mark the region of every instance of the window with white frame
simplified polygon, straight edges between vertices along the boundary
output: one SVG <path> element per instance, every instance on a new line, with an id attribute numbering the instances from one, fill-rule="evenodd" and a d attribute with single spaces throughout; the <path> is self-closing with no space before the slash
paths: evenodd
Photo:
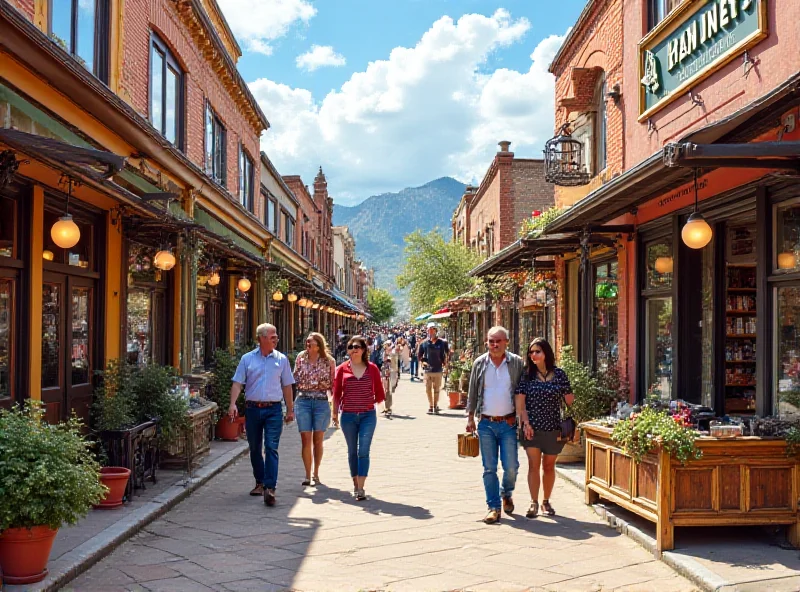
<path id="1" fill-rule="evenodd" d="M 150 120 L 153 125 L 169 142 L 182 149 L 183 81 L 183 73 L 177 61 L 171 53 L 165 43 L 154 33 L 151 37 L 150 52 L 150 77 L 149 81 L 150 107 Z"/>
<path id="2" fill-rule="evenodd" d="M 255 210 L 254 189 L 254 179 L 253 175 L 254 169 L 253 161 L 240 143 L 239 150 L 239 197 L 240 203 L 253 214 Z"/>
<path id="3" fill-rule="evenodd" d="M 221 121 L 207 101 L 205 109 L 205 169 L 207 174 L 218 183 L 224 186 L 226 182 L 226 131 Z"/>

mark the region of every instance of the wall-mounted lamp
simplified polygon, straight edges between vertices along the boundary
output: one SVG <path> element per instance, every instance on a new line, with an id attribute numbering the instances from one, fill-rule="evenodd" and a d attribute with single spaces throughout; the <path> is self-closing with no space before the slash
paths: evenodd
<path id="1" fill-rule="evenodd" d="M 617 83 L 612 86 L 611 90 L 607 92 L 607 97 L 612 99 L 617 106 L 621 99 L 621 86 Z"/>

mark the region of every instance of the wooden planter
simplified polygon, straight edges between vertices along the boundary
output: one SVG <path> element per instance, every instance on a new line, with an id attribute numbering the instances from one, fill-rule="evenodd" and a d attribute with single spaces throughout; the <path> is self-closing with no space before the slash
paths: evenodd
<path id="1" fill-rule="evenodd" d="M 612 429 L 593 424 L 581 424 L 586 440 L 586 504 L 592 504 L 602 497 L 655 523 L 658 551 L 674 549 L 674 526 L 788 525 L 787 534 L 790 543 L 796 547 L 800 546 L 800 524 L 798 512 L 798 496 L 800 492 L 800 466 L 795 458 L 786 457 L 786 440 L 774 438 L 746 437 L 734 439 L 698 438 L 697 443 L 704 456 L 684 466 L 663 451 L 646 456 L 641 463 L 637 463 L 611 440 Z"/>
<path id="2" fill-rule="evenodd" d="M 189 410 L 187 414 L 189 418 L 189 425 L 171 442 L 162 450 L 161 459 L 161 467 L 166 468 L 183 468 L 195 464 L 200 457 L 209 451 L 215 423 L 215 412 L 217 408 L 217 404 L 213 402 L 207 402 L 204 406 Z"/>
<path id="3" fill-rule="evenodd" d="M 108 457 L 110 465 L 127 468 L 131 471 L 131 477 L 128 481 L 125 490 L 125 496 L 129 498 L 135 489 L 145 489 L 145 480 L 156 483 L 156 472 L 159 465 L 159 433 L 157 420 L 151 420 L 126 430 L 110 430 L 100 432 L 99 436 Z"/>

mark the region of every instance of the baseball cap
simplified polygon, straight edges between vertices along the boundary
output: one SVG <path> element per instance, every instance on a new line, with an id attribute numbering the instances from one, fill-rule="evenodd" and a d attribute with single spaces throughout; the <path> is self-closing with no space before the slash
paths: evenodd
<path id="1" fill-rule="evenodd" d="M 429 322 L 427 325 L 427 329 L 434 328 L 438 330 L 438 327 L 436 323 L 434 322 Z"/>

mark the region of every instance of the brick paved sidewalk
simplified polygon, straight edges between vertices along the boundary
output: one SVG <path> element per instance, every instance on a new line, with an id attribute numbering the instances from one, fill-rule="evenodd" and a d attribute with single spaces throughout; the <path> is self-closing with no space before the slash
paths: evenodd
<path id="1" fill-rule="evenodd" d="M 427 403 L 421 383 L 410 383 L 404 374 L 394 400 L 395 418 L 380 418 L 372 448 L 372 466 L 366 489 L 371 499 L 358 503 L 352 499 L 344 439 L 339 430 L 329 430 L 321 475 L 325 485 L 304 488 L 298 435 L 294 424 L 283 433 L 277 507 L 267 508 L 260 499 L 247 496 L 253 482 L 248 460 L 238 462 L 66 588 L 83 592 L 129 590 L 178 591 L 361 590 L 658 590 L 662 592 L 692 590 L 693 586 L 628 539 L 606 526 L 585 506 L 578 490 L 558 480 L 552 500 L 559 516 L 529 520 L 523 518 L 529 499 L 523 454 L 516 497 L 517 514 L 492 527 L 481 523 L 485 511 L 480 459 L 458 459 L 455 439 L 466 423 L 462 411 L 445 411 L 439 416 L 426 416 Z"/>

